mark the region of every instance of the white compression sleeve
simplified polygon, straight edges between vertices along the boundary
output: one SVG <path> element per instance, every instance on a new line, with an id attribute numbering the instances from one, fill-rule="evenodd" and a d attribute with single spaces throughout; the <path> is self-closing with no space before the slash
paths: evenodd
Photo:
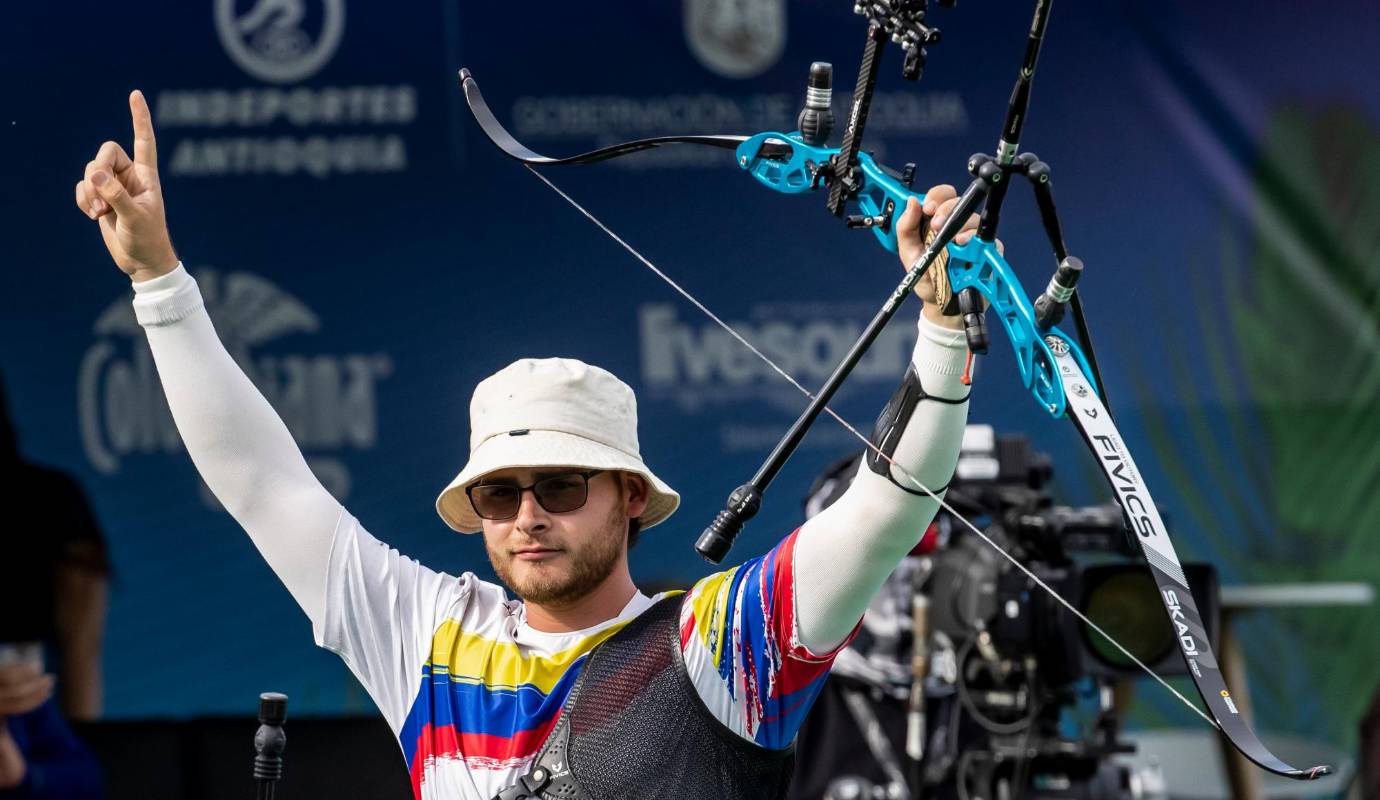
<path id="1" fill-rule="evenodd" d="M 326 572 L 333 535 L 343 509 L 312 474 L 286 426 L 221 344 L 209 317 L 195 281 L 180 264 L 172 273 L 134 285 L 136 318 L 144 327 L 177 429 L 205 483 L 242 527 L 319 631 L 324 618 Z"/>
<path id="2" fill-rule="evenodd" d="M 804 524 L 796 540 L 794 569 L 797 633 L 802 644 L 815 653 L 831 652 L 850 633 L 889 574 L 917 544 L 939 507 L 931 496 L 910 494 L 870 469 L 865 459 L 851 485 L 840 499 Z M 969 404 L 920 400 L 892 454 L 896 463 L 926 486 L 935 490 L 949 482 L 957 462 Z M 912 358 L 925 394 L 951 400 L 967 397 L 969 388 L 960 382 L 967 350 L 963 332 L 943 328 L 920 318 L 920 335 Z M 918 492 L 908 479 L 893 469 L 896 482 Z"/>

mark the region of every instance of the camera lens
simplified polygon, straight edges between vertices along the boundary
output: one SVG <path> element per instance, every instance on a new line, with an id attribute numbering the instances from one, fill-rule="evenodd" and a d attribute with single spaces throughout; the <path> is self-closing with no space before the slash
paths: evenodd
<path id="1" fill-rule="evenodd" d="M 1156 588 L 1150 576 L 1142 570 L 1132 571 L 1119 571 L 1087 590 L 1084 612 L 1087 616 L 1145 664 L 1154 664 L 1167 656 L 1174 647 L 1172 632 L 1167 627 Z M 1095 631 L 1088 629 L 1086 633 L 1089 649 L 1106 664 L 1120 669 L 1136 669 L 1134 662 Z"/>

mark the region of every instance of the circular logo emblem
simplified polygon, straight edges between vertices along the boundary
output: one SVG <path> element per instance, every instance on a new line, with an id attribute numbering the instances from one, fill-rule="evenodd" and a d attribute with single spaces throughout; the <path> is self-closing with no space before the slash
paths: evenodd
<path id="1" fill-rule="evenodd" d="M 1045 342 L 1052 352 L 1057 356 L 1063 356 L 1069 354 L 1069 345 L 1062 339 L 1053 335 L 1049 335 L 1045 337 Z"/>
<path id="2" fill-rule="evenodd" d="M 343 33 L 345 12 L 343 0 L 215 0 L 214 15 L 218 35 L 229 56 L 243 70 L 258 79 L 276 83 L 288 83 L 305 79 L 320 70 L 336 52 Z"/>
<path id="3" fill-rule="evenodd" d="M 1072 387 L 1073 392 L 1079 397 L 1087 397 L 1089 393 L 1088 387 L 1080 383 L 1075 383 Z"/>
<path id="4" fill-rule="evenodd" d="M 764 72 L 775 64 L 784 51 L 786 40 L 786 0 L 684 0 L 683 14 L 686 37 L 691 51 L 703 65 L 718 75 L 738 79 L 754 77 Z"/>

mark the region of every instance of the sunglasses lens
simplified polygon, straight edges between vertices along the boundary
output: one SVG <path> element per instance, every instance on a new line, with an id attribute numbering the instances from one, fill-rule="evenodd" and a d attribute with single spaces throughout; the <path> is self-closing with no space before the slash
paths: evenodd
<path id="1" fill-rule="evenodd" d="M 549 512 L 560 513 L 576 510 L 585 504 L 587 497 L 587 479 L 581 474 L 571 474 L 550 477 L 539 482 L 532 488 L 540 505 Z"/>
<path id="2" fill-rule="evenodd" d="M 520 504 L 521 490 L 514 486 L 496 485 L 480 485 L 472 487 L 470 494 L 471 500 L 477 514 L 484 519 L 507 519 L 516 515 Z"/>
<path id="3" fill-rule="evenodd" d="M 514 518 L 520 509 L 522 493 L 527 488 L 531 488 L 537 501 L 542 508 L 551 513 L 562 513 L 577 510 L 586 503 L 588 494 L 588 473 L 572 473 L 544 478 L 530 487 L 521 487 L 504 484 L 483 484 L 472 486 L 467 490 L 476 513 L 484 519 L 503 520 Z"/>

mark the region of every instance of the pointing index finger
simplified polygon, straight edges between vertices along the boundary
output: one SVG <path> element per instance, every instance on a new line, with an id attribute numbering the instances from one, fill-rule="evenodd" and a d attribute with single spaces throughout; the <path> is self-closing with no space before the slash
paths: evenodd
<path id="1" fill-rule="evenodd" d="M 156 140 L 149 107 L 141 91 L 135 90 L 130 95 L 129 102 L 134 132 L 134 162 L 155 170 L 157 166 Z"/>

